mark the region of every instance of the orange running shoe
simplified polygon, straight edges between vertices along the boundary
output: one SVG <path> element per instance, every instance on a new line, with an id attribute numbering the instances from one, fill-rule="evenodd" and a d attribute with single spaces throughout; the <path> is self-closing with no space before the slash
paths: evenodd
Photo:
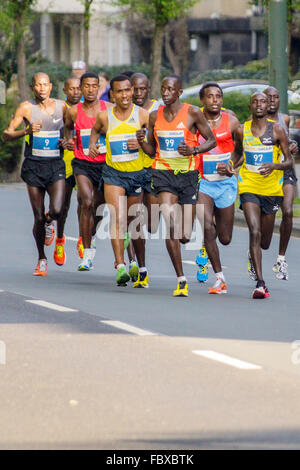
<path id="1" fill-rule="evenodd" d="M 78 256 L 82 259 L 83 259 L 84 249 L 82 239 L 82 237 L 79 237 L 77 243 L 76 251 L 77 251 Z"/>
<path id="2" fill-rule="evenodd" d="M 47 274 L 47 261 L 46 259 L 42 259 L 40 260 L 39 260 L 36 268 L 33 274 L 35 276 L 46 276 Z"/>
<path id="3" fill-rule="evenodd" d="M 209 288 L 208 293 L 211 294 L 226 294 L 227 292 L 227 286 L 226 282 L 219 278 L 218 278 L 213 287 Z"/>
<path id="4" fill-rule="evenodd" d="M 49 247 L 52 243 L 54 239 L 55 235 L 54 222 L 52 221 L 48 223 L 47 221 L 45 224 L 45 240 L 44 244 Z M 45 213 L 46 218 L 48 214 L 49 213 Z"/>
<path id="5" fill-rule="evenodd" d="M 63 238 L 56 238 L 56 243 L 55 250 L 53 255 L 55 263 L 60 266 L 64 265 L 66 261 L 66 256 L 64 248 L 65 244 L 65 236 L 61 237 Z"/>

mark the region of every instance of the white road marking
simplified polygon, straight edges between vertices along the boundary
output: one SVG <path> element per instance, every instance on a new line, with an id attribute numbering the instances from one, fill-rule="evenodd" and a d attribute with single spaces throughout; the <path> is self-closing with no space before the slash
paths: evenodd
<path id="1" fill-rule="evenodd" d="M 182 262 L 186 264 L 194 265 L 198 264 L 194 261 L 188 260 L 183 260 Z"/>
<path id="2" fill-rule="evenodd" d="M 141 336 L 150 336 L 157 335 L 161 336 L 161 334 L 138 328 L 126 323 L 118 321 L 108 320 L 102 320 L 100 322 L 125 331 Z"/>
<path id="3" fill-rule="evenodd" d="M 25 302 L 31 303 L 37 305 L 54 310 L 64 312 L 76 312 L 79 310 L 66 307 L 62 306 L 48 302 L 41 300 L 25 300 Z"/>
<path id="4" fill-rule="evenodd" d="M 0 289 L 0 293 L 6 292 L 4 290 Z"/>
<path id="5" fill-rule="evenodd" d="M 69 240 L 77 242 L 78 240 L 78 238 L 67 236 L 64 237 L 68 240 Z"/>
<path id="6" fill-rule="evenodd" d="M 206 350 L 194 350 L 193 353 L 200 356 L 220 362 L 240 369 L 249 370 L 258 370 L 262 368 L 261 366 L 257 365 L 234 358 L 214 351 Z"/>

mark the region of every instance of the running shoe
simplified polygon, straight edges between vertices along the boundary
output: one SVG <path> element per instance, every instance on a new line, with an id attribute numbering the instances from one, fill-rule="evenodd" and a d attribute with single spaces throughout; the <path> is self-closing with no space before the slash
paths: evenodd
<path id="1" fill-rule="evenodd" d="M 84 252 L 82 261 L 78 266 L 77 270 L 80 271 L 90 271 L 92 268 L 93 270 L 93 265 L 91 257 L 91 253 L 92 254 L 90 249 L 84 249 Z"/>
<path id="2" fill-rule="evenodd" d="M 130 243 L 130 234 L 127 232 L 125 232 L 124 237 L 124 249 L 127 249 Z"/>
<path id="3" fill-rule="evenodd" d="M 77 243 L 76 250 L 78 255 L 82 260 L 84 252 L 84 248 L 82 240 L 82 237 L 79 237 Z"/>
<path id="4" fill-rule="evenodd" d="M 47 221 L 45 224 L 45 239 L 44 243 L 46 246 L 50 246 L 52 243 L 54 239 L 55 235 L 54 222 L 52 221 L 48 223 Z M 46 218 L 48 214 L 49 213 L 45 213 Z"/>
<path id="5" fill-rule="evenodd" d="M 247 255 L 248 257 L 248 274 L 250 279 L 254 281 L 257 281 L 257 276 L 254 267 L 252 259 L 249 250 Z"/>
<path id="6" fill-rule="evenodd" d="M 149 286 L 149 277 L 147 272 L 141 272 L 143 273 L 139 273 L 137 281 L 135 282 L 133 287 L 136 288 L 148 288 Z"/>
<path id="7" fill-rule="evenodd" d="M 255 299 L 262 299 L 270 297 L 270 294 L 268 289 L 265 285 L 263 286 L 258 286 L 258 283 L 252 294 L 252 298 Z"/>
<path id="8" fill-rule="evenodd" d="M 203 246 L 200 250 L 199 254 L 196 259 L 196 263 L 200 266 L 205 266 L 208 262 L 208 256 L 205 247 Z"/>
<path id="9" fill-rule="evenodd" d="M 188 285 L 186 281 L 182 281 L 178 283 L 177 286 L 176 290 L 173 291 L 173 296 L 178 297 L 188 297 Z"/>
<path id="10" fill-rule="evenodd" d="M 129 265 L 129 274 L 132 282 L 136 282 L 138 280 L 139 274 L 139 268 L 137 263 L 135 262 L 137 261 L 132 261 Z"/>
<path id="11" fill-rule="evenodd" d="M 288 280 L 288 273 L 287 269 L 288 265 L 285 261 L 281 261 L 277 260 L 272 269 L 275 274 L 276 272 L 276 279 L 281 280 Z"/>
<path id="12" fill-rule="evenodd" d="M 130 280 L 130 276 L 128 272 L 126 270 L 125 266 L 122 266 L 117 269 L 116 280 L 118 286 L 126 286 L 128 281 Z"/>
<path id="13" fill-rule="evenodd" d="M 66 261 L 66 256 L 64 246 L 65 248 L 65 236 L 61 237 L 63 238 L 56 238 L 56 244 L 53 257 L 56 264 L 60 266 L 64 265 Z"/>
<path id="14" fill-rule="evenodd" d="M 208 274 L 209 276 L 208 269 L 208 264 L 207 264 L 203 266 L 199 266 L 199 268 L 197 272 L 197 280 L 201 283 L 203 283 L 207 281 L 208 279 Z"/>
<path id="15" fill-rule="evenodd" d="M 226 282 L 219 278 L 218 278 L 215 283 L 208 291 L 209 294 L 226 294 L 227 292 L 227 286 Z"/>
<path id="16" fill-rule="evenodd" d="M 46 276 L 47 274 L 47 260 L 45 259 L 40 259 L 38 263 L 36 268 L 33 274 L 35 276 Z"/>
<path id="17" fill-rule="evenodd" d="M 92 251 L 91 257 L 92 261 L 93 261 L 96 254 L 96 237 L 94 237 L 91 239 L 91 243 L 90 247 Z"/>

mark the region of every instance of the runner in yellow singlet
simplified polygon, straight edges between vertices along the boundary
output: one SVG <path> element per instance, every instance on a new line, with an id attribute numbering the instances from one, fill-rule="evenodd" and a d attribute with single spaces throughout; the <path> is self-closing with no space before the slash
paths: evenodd
<path id="1" fill-rule="evenodd" d="M 283 195 L 283 172 L 291 167 L 292 163 L 287 136 L 283 128 L 267 118 L 268 108 L 267 96 L 263 93 L 256 93 L 251 97 L 250 106 L 252 120 L 246 121 L 243 127 L 236 132 L 235 148 L 232 158 L 234 167 L 238 166 L 243 154 L 243 161 L 238 178 L 239 191 L 241 204 L 250 234 L 250 244 L 248 256 L 249 262 L 248 269 L 250 277 L 258 282 L 251 296 L 255 299 L 262 299 L 270 296 L 262 275 L 262 254 L 261 249 L 268 249 L 271 243 L 276 213 L 280 206 Z M 281 151 L 283 158 L 281 162 Z"/>

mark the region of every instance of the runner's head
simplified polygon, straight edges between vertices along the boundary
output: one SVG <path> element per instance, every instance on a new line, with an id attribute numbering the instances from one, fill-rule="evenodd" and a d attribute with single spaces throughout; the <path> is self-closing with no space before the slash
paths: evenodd
<path id="1" fill-rule="evenodd" d="M 218 115 L 221 110 L 223 102 L 223 92 L 221 88 L 218 83 L 214 82 L 207 82 L 200 88 L 199 95 L 201 103 L 204 108 L 204 110 L 209 112 L 209 113 Z"/>
<path id="2" fill-rule="evenodd" d="M 148 78 L 145 74 L 141 73 L 135 73 L 131 78 L 131 83 L 133 87 L 133 102 L 139 106 L 143 107 L 144 105 L 147 101 L 148 100 L 151 87 L 150 86 L 150 82 Z"/>
<path id="3" fill-rule="evenodd" d="M 127 109 L 132 105 L 133 88 L 131 84 L 130 79 L 125 75 L 121 74 L 114 77 L 110 82 L 111 91 L 113 99 L 118 108 Z"/>
<path id="4" fill-rule="evenodd" d="M 80 78 L 71 77 L 66 80 L 64 85 L 63 92 L 65 93 L 67 101 L 70 105 L 75 105 L 80 101 L 81 95 Z"/>
<path id="5" fill-rule="evenodd" d="M 264 90 L 264 94 L 267 96 L 268 102 L 268 113 L 271 114 L 275 114 L 278 112 L 280 104 L 280 98 L 279 93 L 277 89 L 273 87 L 268 87 Z"/>
<path id="6" fill-rule="evenodd" d="M 52 90 L 52 84 L 49 77 L 46 73 L 40 72 L 38 72 L 33 75 L 31 83 L 31 88 L 33 92 L 36 99 L 40 101 L 43 101 L 49 98 Z"/>
<path id="7" fill-rule="evenodd" d="M 170 105 L 178 101 L 182 93 L 182 81 L 180 77 L 176 75 L 169 75 L 162 80 L 161 89 L 161 95 L 165 105 Z"/>
<path id="8" fill-rule="evenodd" d="M 261 118 L 266 116 L 268 112 L 268 99 L 266 95 L 264 93 L 256 92 L 251 96 L 250 101 L 250 109 L 252 116 L 257 118 Z"/>
<path id="9" fill-rule="evenodd" d="M 97 100 L 98 93 L 99 87 L 99 78 L 97 74 L 93 72 L 87 72 L 82 75 L 80 79 L 81 91 L 86 102 L 92 102 L 96 100 Z"/>

